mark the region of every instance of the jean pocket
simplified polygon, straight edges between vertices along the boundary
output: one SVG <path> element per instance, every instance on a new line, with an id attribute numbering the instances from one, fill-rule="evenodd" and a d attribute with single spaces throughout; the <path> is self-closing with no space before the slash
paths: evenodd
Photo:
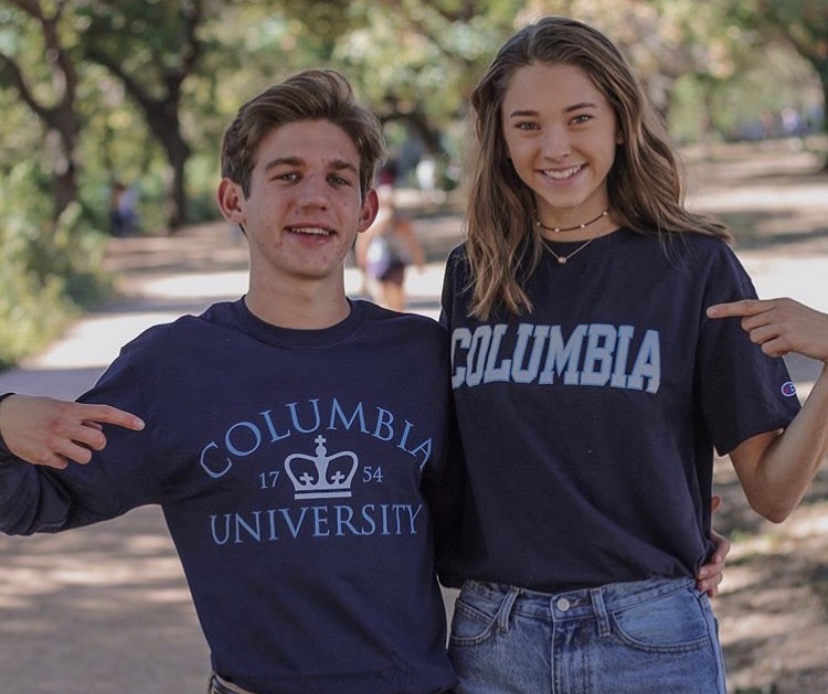
<path id="1" fill-rule="evenodd" d="M 690 586 L 638 605 L 615 612 L 612 616 L 615 634 L 629 646 L 655 652 L 673 652 L 690 651 L 709 646 L 715 641 L 715 619 L 706 596 Z"/>
<path id="2" fill-rule="evenodd" d="M 463 589 L 457 599 L 452 620 L 450 636 L 450 643 L 454 646 L 468 646 L 477 645 L 486 641 L 497 631 L 497 620 L 502 601 L 506 600 L 508 596 L 504 594 L 500 603 L 466 589 Z"/>

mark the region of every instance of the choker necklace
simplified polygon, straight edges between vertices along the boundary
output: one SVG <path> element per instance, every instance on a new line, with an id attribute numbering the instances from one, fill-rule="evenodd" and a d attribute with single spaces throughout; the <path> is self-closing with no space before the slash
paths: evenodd
<path id="1" fill-rule="evenodd" d="M 549 244 L 545 244 L 546 249 L 553 255 L 559 264 L 564 265 L 570 259 L 589 245 L 596 237 L 591 237 L 568 255 L 559 255 L 553 250 Z"/>
<path id="2" fill-rule="evenodd" d="M 582 224 L 569 227 L 550 227 L 543 224 L 540 220 L 536 218 L 536 226 L 548 231 L 556 233 L 565 232 L 583 229 L 595 223 L 607 215 L 610 209 L 606 209 L 594 218 Z"/>

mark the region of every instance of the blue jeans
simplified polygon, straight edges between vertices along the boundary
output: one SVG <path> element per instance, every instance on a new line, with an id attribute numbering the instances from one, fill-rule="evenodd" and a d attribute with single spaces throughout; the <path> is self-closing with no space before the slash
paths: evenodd
<path id="1" fill-rule="evenodd" d="M 641 582 L 609 584 L 601 587 L 554 594 L 538 593 L 504 585 L 466 581 L 456 602 L 449 644 L 449 655 L 460 679 L 455 694 L 726 694 L 723 660 L 717 632 L 717 624 L 707 596 L 695 588 L 693 579 L 653 579 Z"/>

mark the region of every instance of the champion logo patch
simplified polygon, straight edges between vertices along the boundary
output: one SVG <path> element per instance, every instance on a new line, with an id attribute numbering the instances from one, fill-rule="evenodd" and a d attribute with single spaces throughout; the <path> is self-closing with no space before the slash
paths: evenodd
<path id="1" fill-rule="evenodd" d="M 781 386 L 781 392 L 783 396 L 788 397 L 792 397 L 796 395 L 796 387 L 794 383 L 790 381 L 788 381 Z"/>

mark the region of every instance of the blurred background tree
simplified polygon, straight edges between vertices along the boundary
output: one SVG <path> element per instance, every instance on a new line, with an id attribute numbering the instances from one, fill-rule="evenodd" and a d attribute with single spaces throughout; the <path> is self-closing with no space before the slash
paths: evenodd
<path id="1" fill-rule="evenodd" d="M 828 75 L 828 3 L 824 0 L 326 0 L 149 0 L 135 4 L 113 0 L 0 0 L 0 177 L 0 264 L 6 285 L 0 298 L 0 363 L 10 363 L 61 327 L 61 318 L 103 296 L 108 286 L 98 267 L 108 233 L 112 184 L 122 182 L 137 199 L 137 234 L 168 234 L 189 224 L 215 219 L 214 190 L 218 175 L 218 147 L 222 132 L 239 105 L 266 86 L 306 67 L 326 65 L 342 69 L 383 122 L 401 183 L 419 185 L 418 166 L 427 161 L 436 174 L 432 184 L 448 189 L 459 185 L 465 148 L 468 95 L 496 49 L 517 27 L 542 14 L 564 14 L 590 22 L 608 33 L 628 55 L 677 140 L 687 144 L 778 137 L 796 138 L 799 146 L 824 149 L 828 127 L 825 110 Z M 38 324 L 22 342 L 7 335 L 30 319 Z"/>

